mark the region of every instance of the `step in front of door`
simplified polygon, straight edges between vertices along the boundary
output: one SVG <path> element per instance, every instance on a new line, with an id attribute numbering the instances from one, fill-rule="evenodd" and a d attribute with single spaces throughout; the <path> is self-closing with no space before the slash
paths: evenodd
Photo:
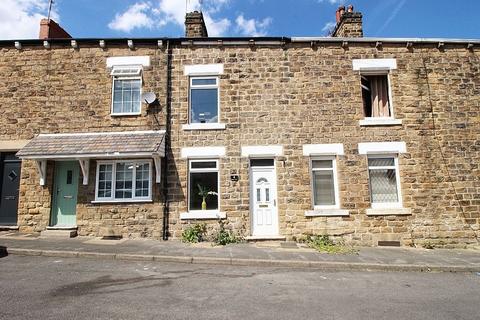
<path id="1" fill-rule="evenodd" d="M 68 230 L 54 229 L 48 229 L 46 230 L 45 230 L 40 233 L 40 237 L 47 238 L 60 238 L 58 239 L 72 238 L 77 236 L 77 230 L 75 229 Z"/>

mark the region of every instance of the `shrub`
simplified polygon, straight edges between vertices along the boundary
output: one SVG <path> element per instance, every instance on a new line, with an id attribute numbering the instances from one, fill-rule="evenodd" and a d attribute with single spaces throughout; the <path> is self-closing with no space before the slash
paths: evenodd
<path id="1" fill-rule="evenodd" d="M 310 247 L 320 252 L 328 253 L 333 254 L 339 254 L 356 253 L 358 250 L 345 246 L 341 243 L 336 243 L 331 239 L 330 239 L 328 235 L 313 235 L 315 236 L 308 235 L 303 241 Z"/>
<path id="2" fill-rule="evenodd" d="M 219 220 L 219 228 L 218 232 L 214 235 L 214 239 L 215 244 L 220 245 L 225 245 L 233 243 L 237 243 L 241 241 L 241 239 L 234 234 L 234 233 L 230 231 L 225 229 L 223 221 Z"/>
<path id="3" fill-rule="evenodd" d="M 196 224 L 185 229 L 182 234 L 182 240 L 183 242 L 192 243 L 196 243 L 201 242 L 205 240 L 206 228 L 206 224 L 202 223 L 203 224 Z"/>

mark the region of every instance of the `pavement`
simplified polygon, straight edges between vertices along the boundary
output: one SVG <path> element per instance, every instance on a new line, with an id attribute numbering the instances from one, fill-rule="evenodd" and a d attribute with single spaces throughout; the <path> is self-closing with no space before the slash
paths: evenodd
<path id="1" fill-rule="evenodd" d="M 153 261 L 182 263 L 269 267 L 311 268 L 336 271 L 345 270 L 395 271 L 436 272 L 480 272 L 480 250 L 472 249 L 430 249 L 381 247 L 360 247 L 356 253 L 348 254 L 334 254 L 320 253 L 310 248 L 290 242 L 265 242 L 232 244 L 225 246 L 215 246 L 210 243 L 186 244 L 176 240 L 162 241 L 141 239 L 137 240 L 102 240 L 98 238 L 80 237 L 68 239 L 46 238 L 14 232 L 0 232 L 0 256 L 10 255 L 100 259 L 111 260 Z"/>

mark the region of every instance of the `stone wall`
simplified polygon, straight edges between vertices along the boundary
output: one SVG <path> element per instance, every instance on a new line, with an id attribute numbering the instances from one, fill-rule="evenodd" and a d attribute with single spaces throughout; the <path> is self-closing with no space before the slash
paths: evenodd
<path id="1" fill-rule="evenodd" d="M 243 235 L 250 235 L 248 159 L 241 157 L 240 146 L 277 144 L 284 146 L 284 156 L 276 159 L 280 233 L 293 240 L 309 233 L 336 235 L 356 244 L 376 245 L 378 240 L 400 240 L 404 245 L 429 243 L 439 245 L 457 246 L 475 242 L 480 223 L 480 148 L 478 134 L 480 129 L 479 52 L 467 50 L 464 45 L 448 45 L 441 51 L 433 44 L 415 44 L 412 49 L 383 42 L 383 48 L 376 49 L 374 43 L 351 43 L 344 49 L 339 43 L 321 44 L 312 48 L 309 43 L 267 47 L 229 46 L 173 46 L 172 77 L 172 126 L 168 168 L 168 187 L 170 206 L 169 226 L 172 237 L 178 238 L 186 226 L 200 221 L 181 221 L 179 215 L 187 210 L 187 160 L 180 158 L 181 147 L 226 146 L 226 157 L 220 159 L 220 210 L 227 213 L 227 227 Z M 0 73 L 5 76 L 0 91 L 0 140 L 28 140 L 40 133 L 89 132 L 160 129 L 142 105 L 142 116 L 114 117 L 110 116 L 112 79 L 105 66 L 108 56 L 150 55 L 152 67 L 144 72 L 144 90 L 155 92 L 164 108 L 166 87 L 165 52 L 150 45 L 140 46 L 133 52 L 124 44 L 100 48 L 80 44 L 80 49 L 53 46 L 49 49 L 24 46 L 23 50 L 0 48 Z M 163 209 L 160 185 L 154 185 L 154 202 L 146 204 L 92 204 L 96 166 L 94 160 L 90 167 L 90 185 L 79 187 L 77 221 L 80 235 L 97 235 L 101 226 L 113 226 L 125 236 L 159 238 L 161 233 Z M 367 217 L 365 211 L 370 205 L 366 157 L 358 154 L 358 142 L 406 141 L 407 152 L 399 156 L 401 185 L 404 206 L 411 209 L 413 215 Z M 337 158 L 341 208 L 350 210 L 349 217 L 305 217 L 304 212 L 311 209 L 311 192 L 308 159 L 302 155 L 302 144 L 343 143 L 346 154 Z M 391 126 L 360 127 L 359 121 L 363 116 L 359 73 L 352 70 L 352 58 L 397 58 L 398 67 L 391 75 L 394 115 L 403 125 Z M 226 130 L 184 131 L 181 126 L 188 123 L 188 79 L 183 73 L 183 65 L 223 63 L 225 71 L 220 78 L 221 106 L 220 121 L 226 124 Z M 39 186 L 35 163 L 25 160 L 22 165 L 19 211 L 20 231 L 42 231 L 49 222 L 54 163 L 49 161 L 46 187 Z M 239 175 L 238 183 L 229 180 L 232 171 Z M 218 221 L 208 221 L 210 229 L 217 228 Z M 164 112 L 159 112 L 159 122 L 165 124 Z"/>
<path id="2" fill-rule="evenodd" d="M 151 67 L 143 70 L 143 91 L 151 91 L 156 93 L 163 109 L 166 103 L 166 58 L 164 50 L 138 45 L 136 50 L 129 50 L 124 43 L 120 46 L 110 45 L 105 49 L 81 45 L 78 50 L 69 47 L 52 45 L 50 51 L 41 47 L 25 47 L 21 50 L 0 48 L 0 73 L 4 75 L 3 84 L 0 88 L 0 140 L 17 140 L 30 139 L 41 133 L 64 133 L 151 130 L 165 129 L 165 113 L 156 111 L 160 126 L 156 122 L 152 114 L 147 112 L 145 104 L 142 104 L 142 114 L 138 116 L 111 116 L 112 78 L 106 66 L 106 58 L 113 56 L 148 55 L 151 60 Z M 160 238 L 163 213 L 163 202 L 160 185 L 153 185 L 154 202 L 145 204 L 91 204 L 94 197 L 96 161 L 91 161 L 89 186 L 79 185 L 77 212 L 77 223 L 80 235 L 98 235 L 101 226 L 113 226 L 116 231 L 128 237 L 141 237 Z M 39 232 L 49 226 L 55 161 L 48 161 L 47 184 L 40 187 L 36 164 L 32 161 L 23 161 L 18 216 L 18 222 L 21 232 Z"/>
<path id="3" fill-rule="evenodd" d="M 198 146 L 225 146 L 227 155 L 220 159 L 220 173 L 221 189 L 220 210 L 227 213 L 228 227 L 244 235 L 250 235 L 248 159 L 241 157 L 240 146 L 278 144 L 283 146 L 285 155 L 276 160 L 278 180 L 278 205 L 280 221 L 280 233 L 290 239 L 302 237 L 306 233 L 339 235 L 356 244 L 376 245 L 378 240 L 398 240 L 404 245 L 431 243 L 437 245 L 455 245 L 475 242 L 475 232 L 479 232 L 480 201 L 478 132 L 480 128 L 478 85 L 479 78 L 478 55 L 462 46 L 450 47 L 441 52 L 433 45 L 420 45 L 409 51 L 404 45 L 386 45 L 381 51 L 371 44 L 355 43 L 345 50 L 339 44 L 321 45 L 313 49 L 308 45 L 290 45 L 285 48 L 212 47 L 174 48 L 172 102 L 172 154 L 176 162 L 170 163 L 169 188 L 171 205 L 170 228 L 174 237 L 179 237 L 184 227 L 196 221 L 180 221 L 179 214 L 187 210 L 187 160 L 180 158 L 180 148 Z M 358 154 L 358 142 L 406 141 L 407 153 L 399 155 L 401 185 L 404 207 L 411 209 L 411 216 L 366 216 L 365 211 L 370 205 L 366 156 Z M 302 155 L 302 144 L 343 143 L 346 155 L 338 158 L 341 208 L 350 210 L 349 217 L 305 217 L 304 212 L 312 209 L 308 158 Z M 352 58 L 397 58 L 398 68 L 391 73 L 394 116 L 403 121 L 402 125 L 390 126 L 360 127 L 359 121 L 363 116 L 359 73 L 352 70 Z M 188 123 L 188 79 L 183 73 L 183 65 L 224 63 L 225 72 L 220 78 L 221 106 L 220 122 L 226 123 L 226 130 L 184 131 L 180 125 Z M 229 179 L 231 171 L 239 173 L 239 182 L 233 182 Z M 217 221 L 210 221 L 210 227 L 216 227 Z"/>
<path id="4" fill-rule="evenodd" d="M 341 16 L 340 20 L 332 33 L 332 37 L 343 37 L 350 38 L 363 37 L 363 33 L 362 14 L 358 12 L 346 12 Z"/>

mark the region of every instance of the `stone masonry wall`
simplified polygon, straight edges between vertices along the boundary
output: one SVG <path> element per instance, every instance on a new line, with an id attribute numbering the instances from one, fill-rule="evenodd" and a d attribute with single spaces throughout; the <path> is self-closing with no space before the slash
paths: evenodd
<path id="1" fill-rule="evenodd" d="M 404 245 L 430 243 L 435 245 L 458 246 L 476 242 L 480 224 L 480 146 L 478 137 L 480 130 L 480 68 L 478 52 L 467 50 L 464 45 L 447 46 L 441 51 L 434 45 L 416 45 L 410 50 L 403 45 L 383 44 L 379 51 L 373 43 L 352 43 L 344 50 L 339 43 L 321 44 L 312 48 L 310 43 L 268 47 L 227 46 L 221 47 L 173 47 L 172 76 L 172 145 L 169 151 L 168 178 L 170 208 L 169 227 L 172 236 L 177 239 L 186 226 L 200 221 L 180 221 L 179 214 L 187 210 L 187 160 L 180 158 L 181 147 L 226 146 L 226 157 L 220 158 L 220 210 L 227 213 L 226 226 L 243 235 L 250 235 L 248 159 L 241 157 L 240 148 L 246 145 L 284 145 L 284 156 L 276 159 L 280 232 L 291 240 L 307 234 L 331 234 L 356 244 L 376 245 L 378 240 L 399 240 Z M 79 51 L 66 47 L 26 47 L 22 50 L 2 48 L 0 52 L 0 73 L 5 76 L 0 91 L 0 140 L 28 140 L 40 133 L 91 132 L 159 129 L 155 121 L 142 105 L 142 116 L 114 117 L 110 116 L 112 79 L 105 66 L 108 56 L 150 55 L 152 67 L 144 72 L 143 91 L 154 91 L 164 107 L 166 85 L 165 52 L 152 46 L 139 46 L 135 52 L 120 44 L 104 50 L 97 47 L 80 46 Z M 154 185 L 154 202 L 146 204 L 93 204 L 96 163 L 91 161 L 89 186 L 79 186 L 77 221 L 80 235 L 97 235 L 101 226 L 113 226 L 125 236 L 159 238 L 161 233 L 163 209 L 160 185 Z M 358 155 L 358 142 L 406 141 L 407 152 L 399 156 L 403 206 L 411 209 L 412 215 L 367 217 L 365 211 L 370 205 L 366 156 Z M 346 152 L 337 161 L 341 208 L 351 211 L 348 217 L 305 217 L 304 212 L 311 209 L 309 158 L 302 156 L 302 144 L 343 143 Z M 402 125 L 392 126 L 360 127 L 359 121 L 363 116 L 359 73 L 352 70 L 352 58 L 397 58 L 398 68 L 391 73 L 391 85 L 395 118 L 403 120 Z M 221 110 L 219 120 L 227 125 L 225 130 L 185 131 L 180 127 L 188 122 L 188 79 L 183 73 L 184 64 L 224 63 L 225 72 L 220 78 Z M 49 160 L 46 187 L 40 186 L 34 161 L 23 161 L 20 188 L 19 225 L 22 232 L 42 231 L 49 224 L 54 162 Z M 228 179 L 233 171 L 240 176 L 238 183 Z M 217 228 L 218 221 L 207 221 L 211 230 Z M 159 122 L 165 124 L 164 112 L 159 112 Z"/>
<path id="2" fill-rule="evenodd" d="M 179 237 L 186 226 L 199 221 L 180 221 L 179 214 L 187 210 L 187 160 L 180 158 L 181 148 L 197 146 L 226 146 L 226 157 L 220 159 L 220 210 L 227 213 L 227 227 L 243 235 L 250 235 L 248 159 L 241 157 L 241 146 L 278 144 L 284 146 L 284 156 L 276 159 L 280 232 L 291 240 L 307 234 L 326 234 L 341 236 L 349 242 L 366 245 L 376 245 L 378 240 L 399 240 L 404 245 L 420 245 L 427 242 L 436 245 L 460 245 L 476 242 L 480 220 L 480 171 L 478 165 L 480 158 L 479 132 L 480 126 L 478 53 L 467 50 L 462 46 L 449 47 L 440 52 L 434 45 L 420 45 L 409 51 L 404 45 L 387 45 L 380 51 L 372 44 L 356 44 L 344 51 L 339 44 L 321 45 L 313 49 L 308 45 L 290 45 L 286 48 L 211 47 L 175 48 L 172 79 L 172 155 L 175 160 L 169 166 L 170 229 L 174 237 Z M 367 217 L 365 211 L 370 205 L 366 156 L 358 154 L 358 142 L 405 141 L 408 152 L 399 156 L 401 187 L 404 207 L 411 209 L 412 215 Z M 397 58 L 398 68 L 391 73 L 394 115 L 404 123 L 396 126 L 359 127 L 359 121 L 363 116 L 359 73 L 352 70 L 352 58 Z M 337 158 L 341 208 L 350 210 L 349 217 L 305 217 L 304 212 L 312 209 L 309 164 L 309 158 L 302 156 L 302 144 L 344 143 L 345 155 Z M 224 63 L 225 72 L 220 78 L 221 109 L 220 122 L 226 123 L 226 130 L 184 131 L 180 125 L 188 123 L 188 79 L 183 73 L 183 65 Z M 231 172 L 239 173 L 239 182 L 229 181 Z M 210 220 L 209 227 L 216 228 L 218 223 Z"/>
<path id="3" fill-rule="evenodd" d="M 349 13 L 351 12 L 347 12 L 343 14 L 343 15 L 340 21 L 337 26 L 336 26 L 332 35 L 334 37 L 343 37 L 350 38 L 363 37 L 363 33 L 362 14 L 357 12 Z"/>
<path id="4" fill-rule="evenodd" d="M 124 45 L 118 46 L 110 45 L 104 50 L 98 47 L 88 47 L 82 46 L 77 50 L 67 47 L 57 47 L 52 44 L 52 49 L 48 50 L 41 47 L 25 47 L 21 51 L 11 48 L 0 48 L 0 72 L 3 76 L 3 83 L 0 87 L 0 140 L 17 140 L 30 139 L 40 133 L 68 133 L 147 130 L 165 129 L 165 116 L 163 112 L 158 113 L 159 127 L 151 114 L 147 114 L 146 106 L 142 103 L 142 114 L 138 116 L 111 116 L 112 78 L 106 67 L 106 58 L 112 56 L 149 55 L 151 60 L 151 67 L 143 71 L 143 91 L 152 91 L 156 93 L 162 106 L 165 107 L 166 73 L 166 63 L 164 50 L 144 47 L 138 45 L 136 50 L 130 50 Z M 94 197 L 96 162 L 91 160 L 90 169 L 90 180 L 88 186 L 79 185 L 77 212 L 77 223 L 80 235 L 98 235 L 101 226 L 113 226 L 117 232 L 129 237 L 145 237 L 160 238 L 163 212 L 163 200 L 160 194 L 160 185 L 153 184 L 154 202 L 145 204 L 91 204 Z M 40 186 L 36 165 L 33 161 L 23 161 L 18 216 L 18 222 L 21 232 L 39 232 L 49 226 L 55 161 L 49 161 L 46 187 Z"/>

